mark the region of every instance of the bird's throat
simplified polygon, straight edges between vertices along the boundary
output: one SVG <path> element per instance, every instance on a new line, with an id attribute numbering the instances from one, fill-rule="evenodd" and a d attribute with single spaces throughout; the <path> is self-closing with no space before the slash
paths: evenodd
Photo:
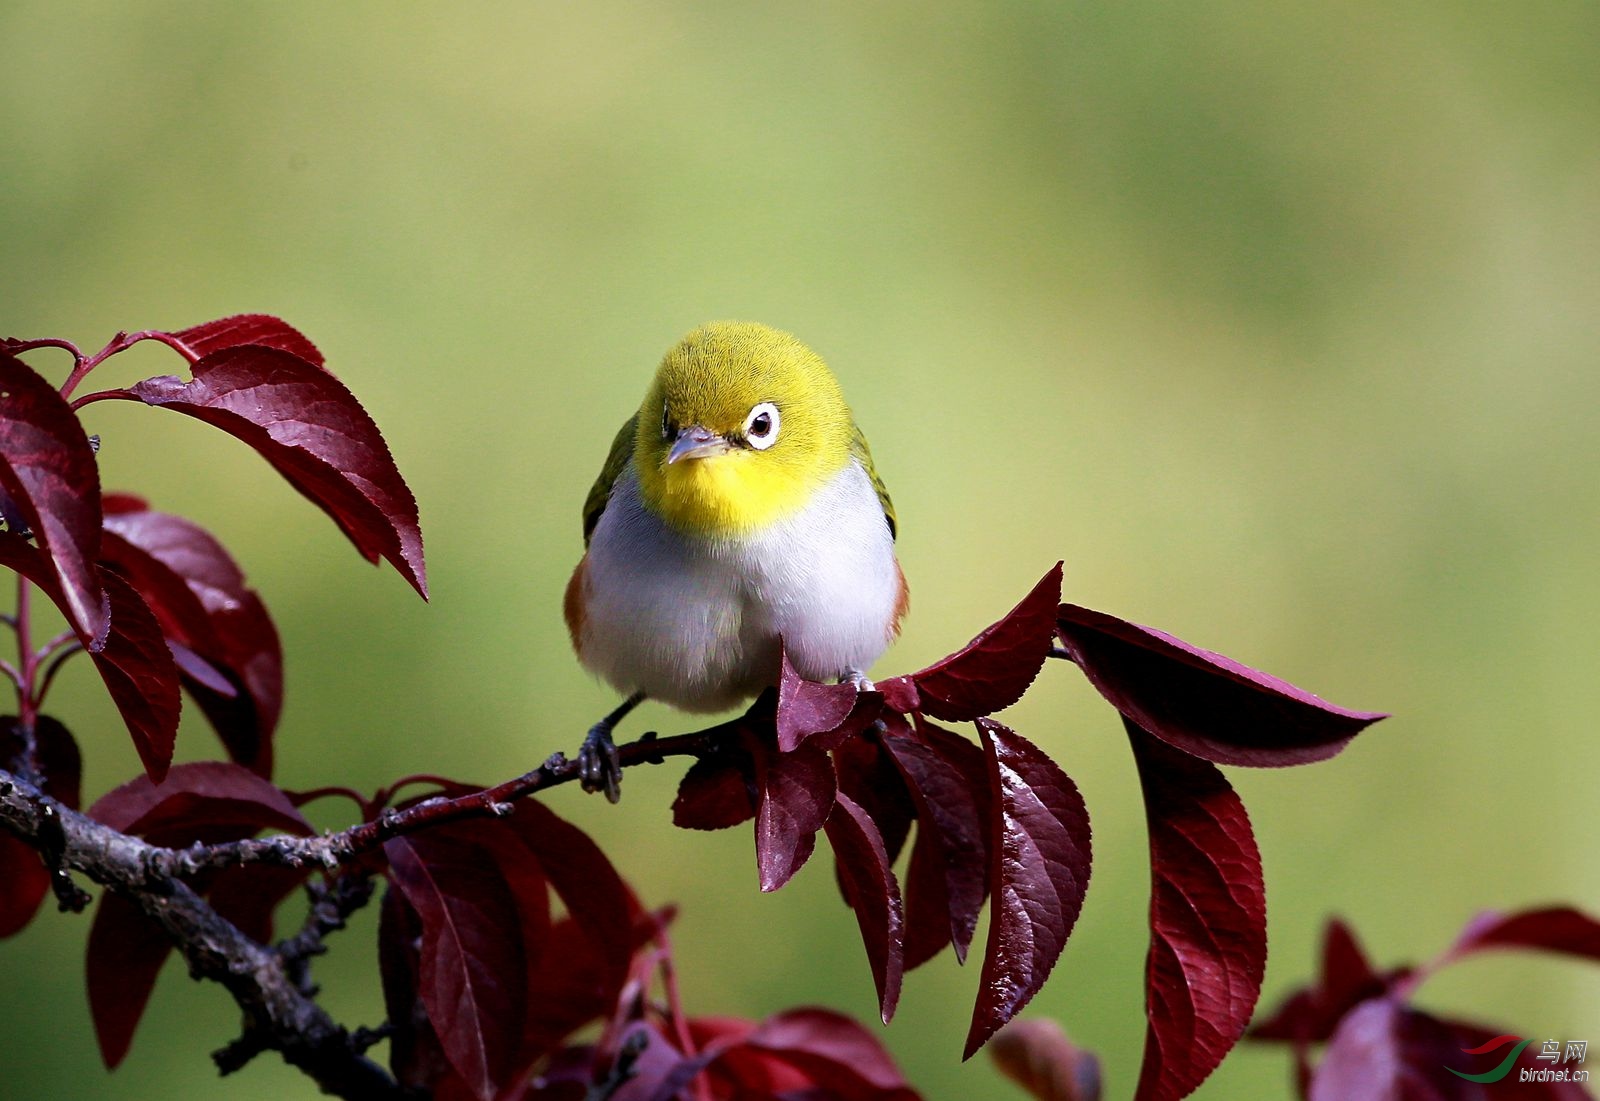
<path id="1" fill-rule="evenodd" d="M 735 536 L 759 531 L 803 507 L 818 487 L 790 472 L 750 461 L 756 457 L 740 451 L 677 462 L 660 470 L 642 486 L 646 504 L 676 529 L 700 535 Z"/>

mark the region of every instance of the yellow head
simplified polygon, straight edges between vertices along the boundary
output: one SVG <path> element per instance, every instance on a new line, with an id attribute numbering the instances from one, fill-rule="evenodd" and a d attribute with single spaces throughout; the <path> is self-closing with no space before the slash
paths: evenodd
<path id="1" fill-rule="evenodd" d="M 679 529 L 707 535 L 732 535 L 758 530 L 805 504 L 813 492 L 849 463 L 853 428 L 851 415 L 833 375 L 817 355 L 790 335 L 753 322 L 712 322 L 693 331 L 667 353 L 647 393 L 639 415 L 634 455 L 645 505 Z"/>

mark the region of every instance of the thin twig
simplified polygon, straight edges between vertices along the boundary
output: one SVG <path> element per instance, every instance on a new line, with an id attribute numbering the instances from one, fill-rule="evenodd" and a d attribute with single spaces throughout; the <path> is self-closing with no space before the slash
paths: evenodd
<path id="1" fill-rule="evenodd" d="M 384 1069 L 358 1052 L 350 1034 L 294 985 L 279 954 L 249 938 L 221 916 L 193 888 L 178 879 L 151 875 L 150 856 L 164 851 L 67 808 L 19 776 L 0 770 L 0 824 L 39 850 L 53 846 L 52 832 L 59 830 L 61 876 L 70 868 L 135 900 L 183 952 L 193 975 L 220 983 L 231 993 L 253 1028 L 267 1036 L 267 1046 L 280 1051 L 285 1061 L 303 1071 L 329 1093 L 354 1101 L 400 1097 L 399 1087 Z M 228 1052 L 229 1059 L 244 1055 L 243 1047 Z"/>
<path id="2" fill-rule="evenodd" d="M 389 809 L 375 818 L 340 831 L 309 838 L 280 835 L 178 849 L 147 847 L 144 856 L 151 877 L 188 876 L 206 869 L 258 863 L 292 867 L 319 866 L 334 868 L 381 846 L 387 840 L 423 829 L 468 818 L 505 816 L 514 800 L 578 779 L 578 765 L 557 752 L 536 769 L 495 786 L 452 798 L 438 797 L 401 809 Z M 738 719 L 699 731 L 665 738 L 648 735 L 617 749 L 623 768 L 661 761 L 670 756 L 703 755 L 740 724 Z"/>

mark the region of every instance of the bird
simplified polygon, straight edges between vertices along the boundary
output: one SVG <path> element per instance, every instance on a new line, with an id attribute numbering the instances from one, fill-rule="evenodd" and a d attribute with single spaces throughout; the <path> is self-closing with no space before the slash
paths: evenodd
<path id="1" fill-rule="evenodd" d="M 611 731 L 640 702 L 651 698 L 687 712 L 723 711 L 778 682 L 780 646 L 800 676 L 872 688 L 865 673 L 897 637 L 909 603 L 906 580 L 895 553 L 896 511 L 836 379 L 821 357 L 791 334 L 754 322 L 712 322 L 692 330 L 665 354 L 637 411 L 620 428 L 582 510 L 585 550 L 565 590 L 563 612 L 579 662 L 623 695 L 623 703 L 589 729 L 579 753 L 579 783 L 616 803 L 620 795 L 620 767 Z"/>

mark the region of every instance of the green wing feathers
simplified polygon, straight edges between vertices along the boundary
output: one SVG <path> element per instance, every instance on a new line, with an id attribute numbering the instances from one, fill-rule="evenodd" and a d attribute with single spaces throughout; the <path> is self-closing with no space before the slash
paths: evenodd
<path id="1" fill-rule="evenodd" d="M 877 472 L 865 437 L 858 426 L 852 425 L 851 453 L 861 464 L 871 481 L 884 512 L 892 537 L 897 537 L 897 525 L 894 507 L 884 482 Z"/>
<path id="2" fill-rule="evenodd" d="M 609 453 L 598 478 L 590 490 L 583 506 L 583 534 L 586 548 L 616 482 L 633 455 L 636 437 L 638 413 L 624 423 L 614 438 Z"/>

